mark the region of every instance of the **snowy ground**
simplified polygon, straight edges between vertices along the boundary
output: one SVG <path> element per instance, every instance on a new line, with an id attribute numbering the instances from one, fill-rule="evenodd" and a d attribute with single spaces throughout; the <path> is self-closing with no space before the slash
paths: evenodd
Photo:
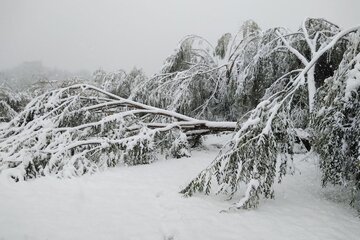
<path id="1" fill-rule="evenodd" d="M 302 239 L 306 240 L 317 239 L 342 239 L 351 240 L 360 239 L 360 220 L 355 211 L 342 202 L 334 202 L 333 191 L 320 189 L 319 174 L 313 160 L 305 161 L 296 160 L 298 171 L 296 175 L 286 177 L 281 185 L 276 186 L 276 200 L 263 200 L 258 209 L 228 213 L 222 213 L 218 211 L 229 208 L 230 203 L 213 196 L 207 197 L 201 195 L 190 198 L 184 198 L 177 192 L 187 183 L 215 157 L 219 149 L 213 144 L 224 140 L 212 137 L 207 141 L 208 151 L 204 152 L 194 151 L 191 158 L 163 160 L 150 165 L 111 169 L 94 175 L 64 180 L 45 178 L 19 183 L 8 183 L 0 180 L 0 240 L 31 239 L 121 239 L 154 239 L 159 240 L 202 239 L 207 240 L 242 239 L 246 240 L 257 239 Z"/>

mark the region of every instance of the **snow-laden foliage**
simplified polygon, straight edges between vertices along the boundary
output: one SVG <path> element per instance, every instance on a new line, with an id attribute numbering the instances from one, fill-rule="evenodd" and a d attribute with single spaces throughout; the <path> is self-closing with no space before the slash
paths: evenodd
<path id="1" fill-rule="evenodd" d="M 360 134 L 360 59 L 360 39 L 358 34 L 353 34 L 350 40 L 352 43 L 344 55 L 344 58 L 334 76 L 326 80 L 324 86 L 318 91 L 315 111 L 312 117 L 312 124 L 314 131 L 314 137 L 313 142 L 315 150 L 320 156 L 320 166 L 323 175 L 322 178 L 323 185 L 330 184 L 341 185 L 352 191 L 353 195 L 353 200 L 359 203 L 360 177 L 360 142 L 359 138 Z"/>
<path id="2" fill-rule="evenodd" d="M 18 89 L 14 90 L 9 87 L 4 85 L 0 85 L 0 100 L 1 104 L 0 111 L 0 121 L 9 121 L 13 119 L 17 114 L 17 113 L 22 111 L 29 102 L 33 99 L 47 92 L 60 88 L 67 87 L 72 85 L 84 83 L 88 82 L 87 80 L 77 77 L 72 77 L 62 80 L 40 80 L 30 84 L 25 88 L 21 91 Z"/>
<path id="3" fill-rule="evenodd" d="M 178 158 L 190 155 L 187 137 L 196 134 L 206 134 L 219 131 L 234 131 L 235 123 L 228 123 L 201 121 L 173 112 L 160 109 L 135 102 L 117 96 L 90 85 L 80 84 L 55 90 L 40 96 L 29 103 L 23 111 L 4 128 L 0 130 L 0 174 L 12 177 L 16 180 L 20 180 L 50 175 L 55 175 L 59 177 L 68 177 L 90 173 L 109 167 L 120 165 L 127 165 L 146 164 L 155 161 L 158 155 L 162 154 L 168 157 Z"/>
<path id="4" fill-rule="evenodd" d="M 134 90 L 136 86 L 142 83 L 146 80 L 146 76 L 141 69 L 133 68 L 128 74 L 124 70 L 120 70 L 113 72 L 107 72 L 101 69 L 96 70 L 93 74 L 93 82 L 102 89 L 106 91 L 114 94 L 124 98 L 128 98 Z"/>
<path id="5" fill-rule="evenodd" d="M 156 127 L 148 126 L 146 118 L 151 120 L 151 115 L 158 114 L 166 115 L 170 118 L 176 117 L 183 120 L 182 115 L 174 114 L 137 104 L 88 85 L 75 85 L 70 87 L 60 89 L 49 92 L 31 101 L 24 110 L 5 128 L 0 130 L 0 174 L 6 175 L 18 180 L 33 178 L 40 176 L 53 175 L 61 177 L 67 177 L 95 172 L 100 169 L 117 165 L 133 165 L 150 163 L 156 159 L 156 150 L 168 151 L 168 155 L 176 157 L 189 156 L 185 135 L 178 130 L 172 131 L 178 125 L 172 124 Z"/>
<path id="6" fill-rule="evenodd" d="M 64 86 L 67 81 L 49 80 L 45 79 L 41 79 L 31 84 L 23 93 L 27 95 L 29 99 L 32 99 L 41 95 L 47 92 L 60 88 L 60 86 Z"/>
<path id="7" fill-rule="evenodd" d="M 276 165 L 280 162 L 278 181 L 292 168 L 292 157 L 294 144 L 297 139 L 297 135 L 294 127 L 289 117 L 291 109 L 291 99 L 294 91 L 298 86 L 295 82 L 290 82 L 285 90 L 277 93 L 260 103 L 257 107 L 249 113 L 250 117 L 243 123 L 230 144 L 231 146 L 229 150 L 220 154 L 208 168 L 203 171 L 182 191 L 186 196 L 190 196 L 197 192 L 204 192 L 209 195 L 215 181 L 218 188 L 215 192 L 228 194 L 232 196 L 240 190 L 242 182 L 246 185 L 245 197 L 238 202 L 236 207 L 241 208 L 249 208 L 258 206 L 260 195 L 270 198 L 274 197 L 273 189 L 273 185 L 276 178 Z"/>
<path id="8" fill-rule="evenodd" d="M 17 112 L 21 110 L 23 106 L 26 101 L 23 95 L 18 93 L 14 91 L 9 87 L 3 84 L 1 85 L 0 86 L 0 122 L 6 121 L 10 121 L 12 119 L 17 115 Z"/>
<path id="9" fill-rule="evenodd" d="M 285 35 L 288 32 L 284 29 L 275 29 L 271 29 L 264 32 L 259 32 L 257 36 L 253 36 L 246 42 L 241 47 L 238 54 L 240 55 L 235 61 L 235 66 L 229 82 L 227 100 L 230 106 L 229 111 L 231 118 L 237 119 L 247 112 L 255 108 L 257 104 L 261 101 L 267 89 L 273 84 L 275 80 L 294 69 L 298 69 L 299 65 L 294 57 L 286 51 L 284 51 L 278 46 L 282 46 L 281 41 L 277 35 L 277 31 Z"/>
<path id="10" fill-rule="evenodd" d="M 223 74 L 221 70 L 224 66 L 219 66 L 213 55 L 213 47 L 205 40 L 197 36 L 187 36 L 180 44 L 174 54 L 167 58 L 161 72 L 140 84 L 131 95 L 131 99 L 133 99 L 144 103 L 195 117 L 204 117 L 207 119 L 214 119 L 216 114 L 219 110 L 215 104 L 220 102 L 218 94 Z"/>
<path id="11" fill-rule="evenodd" d="M 309 19 L 305 20 L 303 25 L 298 32 L 291 32 L 287 29 L 277 28 L 262 31 L 254 21 L 248 21 L 244 23 L 237 34 L 233 35 L 227 33 L 220 37 L 215 48 L 206 40 L 198 36 L 193 35 L 187 37 L 181 41 L 179 46 L 173 54 L 167 58 L 160 72 L 137 86 L 130 96 L 133 99 L 151 105 L 185 114 L 197 118 L 229 120 L 234 121 L 256 107 L 263 99 L 264 95 L 275 80 L 288 73 L 301 70 L 313 57 L 320 48 L 328 43 L 334 35 L 340 31 L 337 26 L 323 19 Z M 320 68 L 316 68 L 316 63 L 307 74 L 311 99 L 313 98 L 316 82 L 319 87 L 325 78 L 332 75 L 335 68 L 338 64 L 345 49 L 344 43 L 337 45 L 330 54 L 325 54 L 319 61 Z M 313 79 L 317 76 L 317 82 Z"/>
<path id="12" fill-rule="evenodd" d="M 251 208 L 257 206 L 261 195 L 270 199 L 273 195 L 273 186 L 276 175 L 276 166 L 279 165 L 279 180 L 286 173 L 291 159 L 294 143 L 298 138 L 291 111 L 296 95 L 307 85 L 314 85 L 314 80 L 313 75 L 314 67 L 317 62 L 329 49 L 333 48 L 340 39 L 352 32 L 358 30 L 358 28 L 352 28 L 333 35 L 331 39 L 320 47 L 315 49 L 311 59 L 307 61 L 279 32 L 279 36 L 287 49 L 303 61 L 304 68 L 300 70 L 295 69 L 276 80 L 272 85 L 273 90 L 279 89 L 271 95 L 268 91 L 269 97 L 258 104 L 256 108 L 249 113 L 249 117 L 245 120 L 239 119 L 240 128 L 233 139 L 229 150 L 220 154 L 209 167 L 204 170 L 182 191 L 186 196 L 190 196 L 197 192 L 204 192 L 209 195 L 214 183 L 219 188 L 216 192 L 226 193 L 232 196 L 241 188 L 242 184 L 246 185 L 246 189 L 243 197 L 236 203 L 236 208 Z M 287 79 L 283 89 L 275 85 L 284 79 Z M 312 94 L 313 88 L 308 90 L 308 99 L 313 98 Z M 313 100 L 309 100 L 309 105 L 310 111 Z M 312 38 L 306 37 L 309 42 Z"/>
<path id="13" fill-rule="evenodd" d="M 0 100 L 0 122 L 8 121 L 14 118 L 17 114 L 17 113 L 6 101 L 2 100 Z"/>
<path id="14" fill-rule="evenodd" d="M 180 42 L 179 46 L 173 54 L 167 58 L 160 72 L 139 85 L 131 95 L 132 99 L 162 108 L 178 112 L 198 118 L 215 119 L 235 119 L 234 117 L 230 118 L 228 112 L 234 98 L 229 97 L 237 87 L 229 79 L 236 79 L 240 70 L 237 65 L 245 65 L 251 61 L 253 52 L 257 50 L 253 43 L 260 31 L 256 23 L 252 21 L 248 21 L 241 28 L 238 34 L 233 37 L 230 33 L 224 34 L 219 40 L 215 48 L 206 40 L 198 36 L 192 35 L 185 38 Z"/>

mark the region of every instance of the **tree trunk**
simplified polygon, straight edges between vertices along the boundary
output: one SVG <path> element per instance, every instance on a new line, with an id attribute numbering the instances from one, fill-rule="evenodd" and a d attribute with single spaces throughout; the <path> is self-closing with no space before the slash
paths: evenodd
<path id="1" fill-rule="evenodd" d="M 309 70 L 307 74 L 307 84 L 308 88 L 309 106 L 309 112 L 311 113 L 313 109 L 314 103 L 314 99 L 316 91 L 315 80 L 315 65 L 313 65 Z"/>

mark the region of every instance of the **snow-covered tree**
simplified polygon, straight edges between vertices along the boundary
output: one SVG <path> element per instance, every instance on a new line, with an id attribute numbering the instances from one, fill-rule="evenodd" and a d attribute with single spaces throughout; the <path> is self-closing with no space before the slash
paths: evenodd
<path id="1" fill-rule="evenodd" d="M 17 114 L 23 108 L 26 103 L 26 98 L 21 94 L 16 92 L 9 87 L 4 84 L 0 84 L 0 122 L 4 121 L 8 121 L 14 118 Z"/>
<path id="2" fill-rule="evenodd" d="M 279 180 L 287 172 L 292 160 L 292 151 L 294 142 L 298 136 L 295 128 L 290 116 L 291 107 L 295 96 L 304 86 L 308 86 L 309 102 L 309 109 L 312 109 L 314 80 L 313 76 L 315 64 L 325 53 L 335 46 L 338 41 L 342 39 L 350 33 L 358 30 L 358 27 L 342 31 L 325 38 L 324 42 L 314 49 L 310 60 L 303 59 L 304 68 L 300 70 L 295 69 L 276 80 L 272 85 L 276 84 L 289 74 L 290 76 L 284 87 L 275 92 L 258 104 L 254 110 L 250 111 L 246 120 L 239 120 L 239 128 L 231 143 L 230 149 L 219 155 L 209 167 L 204 170 L 182 191 L 185 195 L 190 196 L 196 192 L 201 192 L 210 193 L 214 183 L 219 187 L 215 192 L 220 192 L 229 194 L 232 196 L 241 189 L 242 183 L 246 186 L 244 197 L 239 200 L 234 207 L 239 208 L 249 208 L 256 207 L 259 203 L 260 195 L 270 199 L 273 195 L 273 185 L 276 178 L 276 167 L 279 163 Z M 285 45 L 286 48 L 300 59 L 305 58 L 279 33 L 279 37 Z M 318 46 L 315 40 L 319 39 L 318 34 L 313 37 L 305 33 L 306 40 L 311 44 Z"/>
<path id="3" fill-rule="evenodd" d="M 350 36 L 348 48 L 344 55 L 343 59 L 334 75 L 326 80 L 324 86 L 317 92 L 315 104 L 315 109 L 312 115 L 312 123 L 314 134 L 313 144 L 315 151 L 320 155 L 320 167 L 323 173 L 322 178 L 323 185 L 332 184 L 344 186 L 353 193 L 353 202 L 356 201 L 358 205 L 360 202 L 359 190 L 360 190 L 360 103 L 360 38 L 359 33 Z"/>
<path id="4" fill-rule="evenodd" d="M 54 175 L 61 177 L 69 177 L 89 173 L 117 165 L 127 165 L 146 164 L 155 160 L 158 153 L 162 153 L 166 156 L 180 157 L 190 155 L 186 135 L 198 132 L 202 134 L 227 130 L 233 131 L 236 123 L 215 123 L 197 120 L 177 113 L 160 109 L 131 101 L 89 85 L 81 84 L 55 90 L 44 94 L 31 101 L 22 112 L 18 115 L 4 128 L 0 129 L 0 173 L 16 180 L 22 180 L 41 176 Z"/>
<path id="5" fill-rule="evenodd" d="M 187 36 L 180 44 L 175 53 L 166 59 L 165 63 L 160 72 L 139 85 L 130 97 L 132 99 L 162 108 L 196 117 L 204 117 L 211 120 L 216 110 L 215 102 L 219 101 L 217 97 L 217 93 L 222 76 L 219 70 L 224 67 L 218 65 L 213 55 L 213 48 L 210 43 L 198 36 Z"/>
<path id="6" fill-rule="evenodd" d="M 146 77 L 144 73 L 141 69 L 133 68 L 128 74 L 124 70 L 120 70 L 113 72 L 106 72 L 102 69 L 96 70 L 93 74 L 93 81 L 101 88 L 109 92 L 124 98 L 128 98 L 135 90 L 134 88 L 145 81 Z"/>
<path id="7" fill-rule="evenodd" d="M 218 41 L 215 48 L 207 40 L 195 35 L 188 36 L 181 41 L 174 54 L 167 58 L 159 74 L 156 74 L 138 87 L 131 96 L 132 99 L 152 105 L 175 111 L 198 118 L 215 119 L 229 119 L 228 114 L 229 108 L 232 104 L 234 97 L 230 97 L 237 87 L 237 83 L 236 78 L 242 67 L 252 61 L 253 56 L 257 51 L 256 41 L 260 33 L 260 29 L 254 21 L 247 21 L 241 28 L 239 32 L 234 37 L 229 33 L 224 34 Z"/>

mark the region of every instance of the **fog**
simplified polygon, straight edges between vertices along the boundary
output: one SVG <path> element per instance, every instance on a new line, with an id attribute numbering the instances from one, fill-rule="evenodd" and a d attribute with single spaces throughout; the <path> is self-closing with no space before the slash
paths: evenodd
<path id="1" fill-rule="evenodd" d="M 149 1 L 131 0 L 104 0 L 100 1 L 80 0 L 0 0 L 0 70 L 12 67 L 24 61 L 42 61 L 44 65 L 65 69 L 73 71 L 84 69 L 91 71 L 100 68 L 107 70 L 115 70 L 121 68 L 128 70 L 135 66 L 143 68 L 147 74 L 152 74 L 160 68 L 165 58 L 171 53 L 181 39 L 188 34 L 196 34 L 206 38 L 214 43 L 225 32 L 236 32 L 244 20 L 251 19 L 256 21 L 262 29 L 278 26 L 284 26 L 295 30 L 305 17 L 323 17 L 345 28 L 360 24 L 360 0 L 303 0 L 299 1 L 279 0 L 259 0 L 255 1 L 229 0 L 220 1 L 210 0 L 153 0 Z"/>

